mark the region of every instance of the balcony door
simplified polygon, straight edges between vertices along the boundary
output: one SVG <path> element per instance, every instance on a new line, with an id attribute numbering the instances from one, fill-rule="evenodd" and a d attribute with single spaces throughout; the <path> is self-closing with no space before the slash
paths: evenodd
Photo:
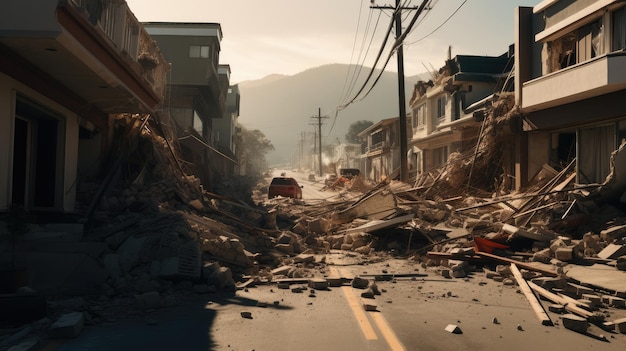
<path id="1" fill-rule="evenodd" d="M 581 184 L 599 183 L 603 183 L 610 172 L 611 165 L 610 163 L 611 153 L 616 150 L 617 141 L 616 140 L 616 125 L 610 125 L 579 129 L 578 132 L 578 160 L 578 169 L 577 182 Z"/>
<path id="2" fill-rule="evenodd" d="M 17 97 L 16 104 L 13 139 L 12 188 L 12 204 L 27 209 L 50 209 L 62 206 L 62 174 L 63 170 L 62 143 L 62 120 L 44 108 L 24 98 Z"/>

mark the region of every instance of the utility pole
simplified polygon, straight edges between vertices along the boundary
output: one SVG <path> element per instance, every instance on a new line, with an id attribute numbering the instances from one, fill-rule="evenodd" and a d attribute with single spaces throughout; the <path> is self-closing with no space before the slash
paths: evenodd
<path id="1" fill-rule="evenodd" d="M 318 148 L 317 146 L 318 162 L 318 175 L 322 177 L 322 135 L 321 130 L 322 122 L 322 118 L 330 118 L 327 116 L 321 116 L 321 108 L 318 108 L 318 115 L 316 116 L 311 117 L 313 118 L 317 118 L 317 125 L 318 129 L 317 134 Z"/>
<path id="2" fill-rule="evenodd" d="M 400 148 L 400 181 L 404 182 L 408 181 L 408 163 L 407 159 L 408 147 L 407 122 L 405 94 L 403 48 L 403 46 L 401 42 L 397 50 L 398 89 L 399 110 Z M 417 10 L 419 7 L 413 7 L 407 8 L 401 7 L 400 0 L 396 0 L 394 8 L 388 5 L 384 6 L 371 6 L 371 8 L 382 9 L 393 9 L 395 14 L 394 18 L 395 26 L 395 36 L 397 41 L 402 35 L 402 25 L 401 21 L 402 15 L 402 10 Z"/>
<path id="3" fill-rule="evenodd" d="M 304 158 L 304 150 L 306 143 L 306 135 L 305 131 L 301 131 L 301 138 L 299 146 L 299 151 L 300 151 L 299 155 L 299 159 L 298 166 L 299 164 L 299 169 L 303 169 L 302 163 Z"/>

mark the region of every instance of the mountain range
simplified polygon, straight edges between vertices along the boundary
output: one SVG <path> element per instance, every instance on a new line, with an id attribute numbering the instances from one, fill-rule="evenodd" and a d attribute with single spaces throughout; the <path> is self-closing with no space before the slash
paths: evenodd
<path id="1" fill-rule="evenodd" d="M 367 85 L 358 99 L 339 111 L 337 107 L 353 99 L 372 69 L 362 66 L 355 76 L 355 66 L 343 64 L 330 64 L 308 69 L 292 76 L 273 74 L 258 80 L 246 81 L 238 83 L 241 98 L 239 122 L 244 128 L 252 130 L 256 129 L 264 133 L 267 139 L 271 141 L 275 149 L 265 157 L 270 166 L 287 163 L 299 154 L 300 145 L 305 144 L 304 150 L 311 150 L 318 126 L 318 121 L 322 121 L 322 145 L 345 143 L 344 137 L 352 123 L 362 120 L 376 122 L 385 119 L 399 116 L 397 73 L 385 70 L 367 96 L 361 97 L 370 89 L 371 84 Z M 425 73 L 405 78 L 405 92 L 407 105 L 415 83 L 419 80 L 430 79 L 429 73 Z M 374 71 L 370 81 L 374 81 L 381 71 Z M 357 75 L 360 79 L 352 79 Z"/>

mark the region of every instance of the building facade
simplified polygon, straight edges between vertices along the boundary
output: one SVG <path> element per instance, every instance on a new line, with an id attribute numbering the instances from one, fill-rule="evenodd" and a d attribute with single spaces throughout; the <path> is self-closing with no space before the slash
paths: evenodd
<path id="1" fill-rule="evenodd" d="M 234 166 L 235 161 L 218 149 L 213 121 L 224 117 L 227 111 L 226 98 L 229 89 L 230 69 L 220 69 L 219 61 L 220 45 L 222 38 L 222 32 L 220 23 L 195 23 L 149 22 L 143 24 L 146 30 L 154 39 L 171 65 L 171 72 L 168 78 L 166 107 L 178 126 L 178 137 L 182 150 L 186 172 L 194 174 L 199 178 L 206 189 L 212 189 L 213 185 L 223 176 L 224 165 L 228 163 Z"/>
<path id="2" fill-rule="evenodd" d="M 489 100 L 496 98 L 499 93 L 507 89 L 507 80 L 513 61 L 509 52 L 497 57 L 460 55 L 446 61 L 445 66 L 428 82 L 420 81 L 416 83 L 409 103 L 411 112 L 408 147 L 409 175 L 415 177 L 447 164 L 450 154 L 457 152 L 462 154 L 474 147 L 481 129 L 481 118 L 475 118 L 474 112 Z"/>
<path id="3" fill-rule="evenodd" d="M 365 179 L 380 181 L 384 179 L 398 177 L 400 168 L 399 117 L 382 120 L 376 123 L 362 131 L 357 135 L 364 141 L 365 149 L 361 157 L 362 159 L 360 169 Z"/>
<path id="4" fill-rule="evenodd" d="M 516 12 L 516 50 L 515 54 L 516 102 L 524 114 L 522 128 L 524 132 L 517 142 L 521 151 L 516 179 L 521 186 L 546 163 L 557 169 L 575 161 L 577 183 L 603 183 L 610 171 L 610 156 L 626 137 L 626 110 L 623 106 L 626 89 L 626 10 L 624 2 L 616 0 L 545 0 L 533 8 L 527 7 L 518 8 Z"/>
<path id="5" fill-rule="evenodd" d="M 149 114 L 159 109 L 164 95 L 165 79 L 169 67 L 156 45 L 137 20 L 124 1 L 48 0 L 34 0 L 26 2 L 5 1 L 0 3 L 0 185 L 0 211 L 16 206 L 24 208 L 28 211 L 73 212 L 76 208 L 76 190 L 79 180 L 94 176 L 103 168 L 103 156 L 111 145 L 111 114 Z"/>

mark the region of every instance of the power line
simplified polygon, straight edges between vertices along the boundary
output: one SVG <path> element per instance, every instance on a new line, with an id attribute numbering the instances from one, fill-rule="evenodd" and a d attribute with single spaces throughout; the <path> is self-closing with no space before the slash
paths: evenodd
<path id="1" fill-rule="evenodd" d="M 456 10 L 452 12 L 444 22 L 443 22 L 432 31 L 426 35 L 414 41 L 407 44 L 407 45 L 411 45 L 421 41 L 428 37 L 434 33 L 442 27 L 460 10 L 465 4 L 468 0 L 464 0 L 457 8 Z"/>
<path id="2" fill-rule="evenodd" d="M 392 49 L 387 58 L 384 65 L 376 79 L 368 91 L 363 95 L 359 101 L 367 97 L 384 73 L 384 70 L 396 51 L 403 45 L 403 41 L 410 32 L 418 18 L 421 14 L 430 0 L 424 0 L 420 6 L 414 16 L 410 24 L 407 28 L 407 31 L 401 34 L 396 40 Z"/>
<path id="3" fill-rule="evenodd" d="M 356 100 L 359 95 L 364 89 L 374 73 L 376 65 L 377 65 L 381 57 L 392 30 L 394 21 L 390 21 L 386 34 L 373 66 L 370 71 L 365 81 L 359 90 L 354 96 L 351 100 L 338 107 L 339 110 L 343 109 Z M 400 11 L 395 9 L 394 14 L 396 11 Z"/>

